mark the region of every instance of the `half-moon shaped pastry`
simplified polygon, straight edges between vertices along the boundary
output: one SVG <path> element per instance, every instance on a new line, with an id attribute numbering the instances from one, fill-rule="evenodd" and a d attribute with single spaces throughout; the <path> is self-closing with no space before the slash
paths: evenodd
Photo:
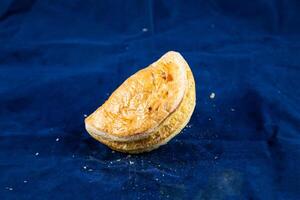
<path id="1" fill-rule="evenodd" d="M 180 132 L 186 125 L 189 121 L 196 104 L 195 83 L 191 70 L 184 58 L 177 52 L 170 51 L 149 66 L 139 71 L 130 77 L 112 93 L 108 100 L 93 113 L 85 119 L 85 125 L 86 129 L 92 137 L 113 149 L 117 151 L 129 153 L 140 153 L 153 150 L 166 143 Z"/>

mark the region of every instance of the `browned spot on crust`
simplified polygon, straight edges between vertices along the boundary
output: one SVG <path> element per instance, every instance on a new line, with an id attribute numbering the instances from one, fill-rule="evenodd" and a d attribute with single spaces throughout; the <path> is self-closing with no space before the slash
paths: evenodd
<path id="1" fill-rule="evenodd" d="M 170 74 L 168 74 L 167 79 L 168 82 L 173 81 L 173 76 Z"/>

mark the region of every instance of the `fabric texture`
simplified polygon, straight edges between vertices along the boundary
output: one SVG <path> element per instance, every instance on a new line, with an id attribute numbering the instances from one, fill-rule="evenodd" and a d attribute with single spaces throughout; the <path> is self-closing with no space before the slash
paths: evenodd
<path id="1" fill-rule="evenodd" d="M 38 0 L 0 0 L 0 170 L 0 199 L 287 199 L 300 199 L 300 89 L 300 2 L 296 0 L 264 0 L 242 1 L 229 0 L 169 1 L 165 0 L 131 1 L 66 0 L 62 1 Z M 90 137 L 84 128 L 84 118 L 104 102 L 112 91 L 133 73 L 153 62 L 170 49 L 177 51 L 184 56 L 193 71 L 196 83 L 197 104 L 190 122 L 183 132 L 166 145 L 150 153 L 130 156 L 112 151 Z"/>

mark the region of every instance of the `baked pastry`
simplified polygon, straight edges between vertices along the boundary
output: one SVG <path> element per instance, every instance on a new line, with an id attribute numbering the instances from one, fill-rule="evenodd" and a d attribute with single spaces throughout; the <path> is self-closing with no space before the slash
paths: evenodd
<path id="1" fill-rule="evenodd" d="M 116 89 L 105 103 L 85 119 L 85 125 L 86 129 L 91 136 L 114 150 L 129 153 L 140 153 L 153 150 L 166 143 L 180 132 L 186 125 L 189 121 L 195 107 L 196 102 L 195 85 L 193 75 L 189 66 L 182 56 L 178 52 L 170 51 L 149 66 L 139 71 L 130 77 L 120 86 Z"/>

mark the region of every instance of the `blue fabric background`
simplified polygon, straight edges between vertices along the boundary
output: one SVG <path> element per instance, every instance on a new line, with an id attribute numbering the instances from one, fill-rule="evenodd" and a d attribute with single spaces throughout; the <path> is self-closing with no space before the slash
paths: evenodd
<path id="1" fill-rule="evenodd" d="M 51 1 L 43 0 L 0 0 L 0 199 L 219 199 L 300 199 L 300 103 L 300 36 L 300 2 L 296 0 L 264 0 L 242 1 L 229 0 L 177 1 L 113 1 L 79 0 Z M 130 75 L 154 61 L 168 50 L 180 51 L 192 67 L 197 85 L 197 106 L 188 127 L 167 145 L 151 153 L 130 156 L 112 151 L 91 138 L 84 129 L 84 115 L 89 114 L 104 102 L 112 91 Z M 217 95 L 213 100 L 208 97 L 213 92 Z"/>

